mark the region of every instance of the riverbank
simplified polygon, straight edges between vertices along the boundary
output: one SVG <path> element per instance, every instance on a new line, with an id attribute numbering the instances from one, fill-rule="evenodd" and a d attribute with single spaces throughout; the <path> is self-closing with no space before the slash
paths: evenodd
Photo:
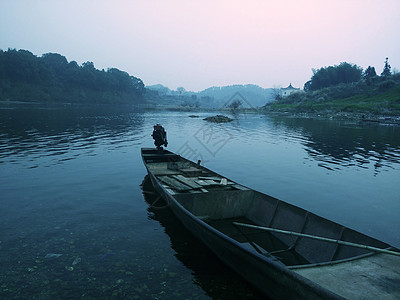
<path id="1" fill-rule="evenodd" d="M 59 108 L 81 109 L 97 111 L 105 108 L 120 111 L 140 110 L 147 111 L 173 111 L 185 113 L 192 113 L 192 117 L 196 114 L 205 112 L 210 113 L 222 113 L 235 117 L 242 114 L 260 114 L 286 116 L 288 117 L 314 119 L 323 119 L 346 120 L 354 122 L 360 122 L 400 126 L 400 114 L 397 110 L 391 111 L 386 108 L 384 112 L 388 111 L 391 113 L 379 113 L 377 108 L 358 110 L 356 109 L 350 110 L 343 105 L 340 107 L 340 100 L 336 101 L 336 109 L 332 109 L 328 104 L 316 106 L 315 104 L 308 105 L 298 104 L 282 104 L 272 103 L 264 107 L 258 108 L 235 109 L 235 110 L 225 108 L 221 109 L 192 108 L 188 107 L 170 106 L 138 105 L 116 104 L 98 104 L 56 103 L 27 102 L 7 101 L 0 101 L 0 109 L 9 109 L 33 107 L 50 109 Z M 382 111 L 382 105 L 376 102 L 375 106 L 380 106 Z M 354 108 L 356 103 L 352 103 Z"/>
<path id="2" fill-rule="evenodd" d="M 343 120 L 351 122 L 364 123 L 389 125 L 400 126 L 400 116 L 390 116 L 380 115 L 361 113 L 339 112 L 289 112 L 273 111 L 269 111 L 264 113 L 268 115 L 284 116 L 292 118 L 318 119 Z"/>
<path id="3" fill-rule="evenodd" d="M 296 97 L 288 98 L 284 98 L 267 104 L 263 110 L 269 113 L 276 113 L 288 115 L 294 115 L 303 117 L 339 119 L 353 119 L 361 121 L 391 124 L 400 124 L 400 85 L 397 86 L 382 93 L 377 95 L 361 94 L 345 98 L 338 99 L 324 98 L 308 98 L 306 93 L 300 93 Z"/>

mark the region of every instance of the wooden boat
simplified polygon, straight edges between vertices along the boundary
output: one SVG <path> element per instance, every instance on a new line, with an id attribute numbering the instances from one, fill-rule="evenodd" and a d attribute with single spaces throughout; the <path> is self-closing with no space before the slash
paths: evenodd
<path id="1" fill-rule="evenodd" d="M 270 298 L 275 299 L 400 299 L 400 251 L 383 242 L 316 215 L 308 211 L 241 185 L 197 164 L 169 151 L 145 148 L 141 150 L 143 160 L 153 185 L 186 228 L 206 245 L 226 264 Z"/>

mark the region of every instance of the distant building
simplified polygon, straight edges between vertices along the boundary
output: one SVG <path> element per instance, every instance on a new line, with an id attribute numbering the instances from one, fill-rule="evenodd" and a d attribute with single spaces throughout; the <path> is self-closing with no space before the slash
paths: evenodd
<path id="1" fill-rule="evenodd" d="M 285 88 L 281 88 L 281 93 L 282 97 L 286 97 L 293 93 L 301 91 L 300 90 L 300 88 L 294 88 L 291 84 L 291 82 L 289 86 Z"/>

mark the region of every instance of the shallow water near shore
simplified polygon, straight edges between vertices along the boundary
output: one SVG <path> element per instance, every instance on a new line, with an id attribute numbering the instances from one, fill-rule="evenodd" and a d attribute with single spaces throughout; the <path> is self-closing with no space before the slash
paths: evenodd
<path id="1" fill-rule="evenodd" d="M 216 259 L 211 252 L 185 230 L 168 209 L 159 209 L 154 192 L 146 179 L 146 171 L 140 158 L 140 147 L 153 147 L 151 135 L 153 124 L 160 123 L 167 129 L 169 143 L 168 149 L 196 161 L 200 159 L 203 165 L 237 182 L 298 206 L 389 243 L 400 248 L 400 127 L 365 124 L 354 121 L 320 120 L 251 114 L 232 115 L 234 122 L 222 124 L 208 123 L 202 119 L 214 114 L 205 112 L 197 113 L 200 118 L 189 118 L 192 113 L 180 112 L 143 111 L 114 107 L 81 108 L 69 107 L 21 107 L 0 108 L 0 260 L 0 299 L 20 299 L 33 298 L 44 299 L 67 298 L 97 299 L 101 298 L 122 299 L 204 299 L 261 298 L 260 294 Z"/>

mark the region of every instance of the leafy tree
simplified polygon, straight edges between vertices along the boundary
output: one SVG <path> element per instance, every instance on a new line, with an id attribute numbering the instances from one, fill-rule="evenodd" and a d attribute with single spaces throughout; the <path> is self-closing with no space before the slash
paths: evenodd
<path id="1" fill-rule="evenodd" d="M 310 88 L 311 86 L 312 81 L 310 80 L 305 83 L 303 88 L 305 92 L 307 92 L 311 90 Z"/>
<path id="2" fill-rule="evenodd" d="M 180 96 L 186 92 L 185 88 L 183 87 L 179 87 L 178 86 L 177 91 Z"/>
<path id="3" fill-rule="evenodd" d="M 391 67 L 388 62 L 388 57 L 386 57 L 385 62 L 384 68 L 381 74 L 381 76 L 385 76 L 384 77 L 392 75 L 391 74 Z"/>
<path id="4" fill-rule="evenodd" d="M 282 98 L 282 92 L 280 87 L 279 86 L 275 86 L 272 90 L 272 95 L 274 100 L 278 100 Z"/>
<path id="5" fill-rule="evenodd" d="M 60 69 L 65 68 L 68 63 L 67 58 L 59 54 L 55 53 L 47 53 L 42 55 L 42 59 L 45 63 L 54 68 L 58 68 Z"/>
<path id="6" fill-rule="evenodd" d="M 368 85 L 372 84 L 372 82 L 376 79 L 377 75 L 374 67 L 368 66 L 368 67 L 365 71 L 363 75 L 363 77 Z"/>
<path id="7" fill-rule="evenodd" d="M 377 75 L 374 67 L 368 66 L 368 68 L 366 69 L 364 73 L 364 77 L 365 79 L 370 78 L 371 78 Z"/>
<path id="8" fill-rule="evenodd" d="M 313 69 L 313 75 L 310 81 L 306 83 L 305 89 L 312 91 L 331 86 L 334 86 L 343 83 L 348 84 L 346 83 L 358 82 L 361 78 L 362 72 L 362 68 L 356 65 L 353 65 L 343 61 L 340 65 L 331 66 L 322 68 L 318 70 Z"/>
<path id="9" fill-rule="evenodd" d="M 229 103 L 228 107 L 234 110 L 238 109 L 242 104 L 243 103 L 239 100 L 234 100 L 230 105 Z"/>
<path id="10" fill-rule="evenodd" d="M 82 68 L 90 70 L 95 70 L 94 63 L 89 61 L 86 62 L 85 61 L 82 65 Z"/>
<path id="11" fill-rule="evenodd" d="M 131 82 L 132 82 L 134 87 L 137 94 L 142 95 L 146 93 L 146 89 L 144 84 L 142 80 L 139 78 L 132 76 L 130 76 Z"/>

